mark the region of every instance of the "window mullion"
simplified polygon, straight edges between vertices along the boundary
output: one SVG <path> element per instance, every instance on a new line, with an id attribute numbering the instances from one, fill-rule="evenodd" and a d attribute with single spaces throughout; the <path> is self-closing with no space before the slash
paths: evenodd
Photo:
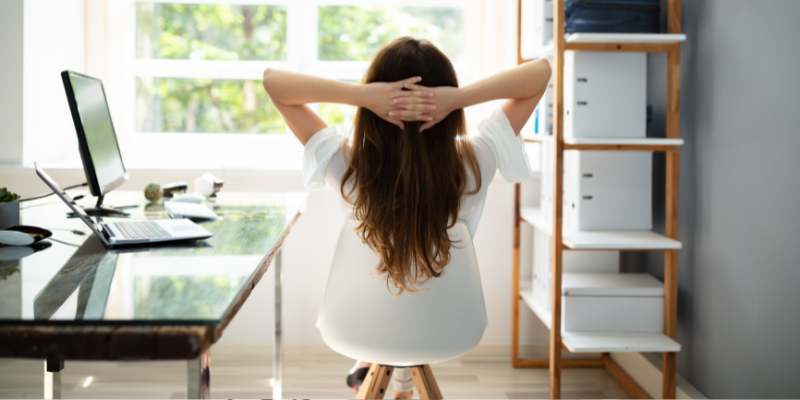
<path id="1" fill-rule="evenodd" d="M 226 61 L 204 60 L 179 60 L 157 59 L 136 59 L 134 63 L 134 75 L 146 77 L 193 78 L 232 79 L 260 80 L 264 69 L 269 67 L 284 69 L 290 68 L 290 63 L 283 61 Z"/>
<path id="2" fill-rule="evenodd" d="M 287 37 L 289 53 L 289 63 L 296 72 L 307 72 L 317 60 L 317 48 L 318 8 L 315 1 L 305 0 L 300 0 L 289 3 L 287 11 Z"/>

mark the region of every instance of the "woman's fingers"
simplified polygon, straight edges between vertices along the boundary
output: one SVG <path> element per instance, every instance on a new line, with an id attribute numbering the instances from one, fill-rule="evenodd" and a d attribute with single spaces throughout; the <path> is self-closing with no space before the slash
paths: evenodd
<path id="1" fill-rule="evenodd" d="M 419 132 L 421 133 L 426 130 L 430 128 L 434 125 L 436 124 L 436 122 L 430 121 L 423 123 L 420 127 L 420 128 Z"/>
<path id="2" fill-rule="evenodd" d="M 428 90 L 424 91 L 408 90 L 403 91 L 399 90 L 391 94 L 392 99 L 414 99 L 410 101 L 418 101 L 431 102 L 435 101 L 435 96 L 433 92 Z"/>
<path id="3" fill-rule="evenodd" d="M 436 110 L 436 104 L 399 104 L 395 105 L 395 109 L 402 110 L 412 111 L 425 112 Z"/>
<path id="4" fill-rule="evenodd" d="M 405 87 L 407 85 L 412 85 L 422 80 L 422 78 L 418 76 L 417 77 L 413 77 L 409 78 L 396 82 L 396 87 L 399 88 Z"/>
<path id="5" fill-rule="evenodd" d="M 432 121 L 432 117 L 426 114 L 422 111 L 396 110 L 391 110 L 389 113 L 389 118 L 393 118 L 405 121 Z"/>
<path id="6" fill-rule="evenodd" d="M 413 95 L 412 96 L 396 97 L 392 99 L 392 104 L 398 105 L 399 104 L 433 104 L 437 101 L 435 98 Z M 416 93 L 414 92 L 405 92 L 408 93 Z"/>
<path id="7" fill-rule="evenodd" d="M 424 97 L 433 97 L 433 92 L 428 87 L 411 83 L 405 83 L 403 88 L 410 89 L 406 92 L 410 92 L 414 93 L 415 92 L 422 93 Z"/>

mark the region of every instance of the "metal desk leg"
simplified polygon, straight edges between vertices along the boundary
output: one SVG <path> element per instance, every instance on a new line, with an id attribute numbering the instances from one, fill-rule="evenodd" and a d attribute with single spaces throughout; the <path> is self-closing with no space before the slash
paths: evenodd
<path id="1" fill-rule="evenodd" d="M 273 365 L 273 399 L 282 399 L 282 383 L 283 353 L 282 330 L 282 285 L 283 281 L 282 264 L 282 252 L 280 249 L 275 257 L 275 319 Z"/>
<path id="2" fill-rule="evenodd" d="M 188 384 L 187 389 L 187 399 L 210 399 L 210 349 L 206 349 L 200 356 L 199 358 L 187 361 Z"/>
<path id="3" fill-rule="evenodd" d="M 43 399 L 61 399 L 61 372 L 64 368 L 64 360 L 59 360 L 52 361 L 44 360 L 44 392 Z"/>

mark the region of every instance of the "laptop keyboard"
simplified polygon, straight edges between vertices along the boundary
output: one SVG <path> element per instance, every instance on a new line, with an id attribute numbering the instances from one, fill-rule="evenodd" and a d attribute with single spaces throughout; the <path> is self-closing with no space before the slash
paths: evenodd
<path id="1" fill-rule="evenodd" d="M 172 235 L 156 223 L 152 221 L 127 221 L 123 222 L 112 222 L 111 224 L 119 230 L 126 239 L 157 238 L 172 237 Z"/>

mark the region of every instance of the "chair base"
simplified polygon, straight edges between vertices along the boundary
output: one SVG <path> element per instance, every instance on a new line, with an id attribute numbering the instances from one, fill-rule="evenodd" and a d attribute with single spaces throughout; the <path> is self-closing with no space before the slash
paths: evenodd
<path id="1" fill-rule="evenodd" d="M 385 365 L 376 364 L 372 364 L 357 394 L 356 399 L 383 399 L 386 391 L 390 382 L 394 367 Z M 442 396 L 430 367 L 427 363 L 426 365 L 408 367 L 420 399 L 442 399 Z"/>

